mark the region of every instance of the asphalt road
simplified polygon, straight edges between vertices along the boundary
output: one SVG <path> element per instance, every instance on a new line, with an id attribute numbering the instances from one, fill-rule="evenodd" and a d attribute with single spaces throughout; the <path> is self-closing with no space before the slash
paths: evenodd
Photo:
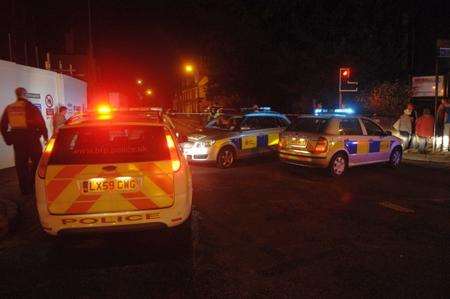
<path id="1" fill-rule="evenodd" d="M 222 170 L 209 166 L 193 166 L 194 200 L 191 250 L 181 252 L 176 248 L 170 235 L 150 232 L 72 239 L 66 243 L 54 241 L 40 230 L 33 207 L 32 198 L 20 198 L 24 202 L 21 221 L 16 231 L 0 244 L 0 297 L 20 296 L 109 297 L 261 297 L 352 297 L 448 298 L 450 291 L 450 169 L 406 164 L 396 171 L 381 165 L 351 169 L 345 177 L 336 180 L 328 177 L 319 171 L 306 169 L 296 170 L 283 167 L 272 157 L 242 161 L 234 169 Z M 11 169 L 0 173 L 0 184 L 4 187 L 1 196 L 16 197 L 16 184 Z"/>

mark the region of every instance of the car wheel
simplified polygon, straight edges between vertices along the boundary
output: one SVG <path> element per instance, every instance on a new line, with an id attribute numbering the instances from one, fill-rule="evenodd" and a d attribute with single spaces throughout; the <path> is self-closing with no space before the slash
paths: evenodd
<path id="1" fill-rule="evenodd" d="M 217 165 L 219 168 L 223 168 L 223 169 L 231 167 L 234 163 L 236 159 L 236 155 L 234 149 L 230 146 L 229 146 L 222 148 L 219 152 L 217 158 Z"/>
<path id="2" fill-rule="evenodd" d="M 401 162 L 402 158 L 402 150 L 398 147 L 397 147 L 393 149 L 390 156 L 389 161 L 388 163 L 390 167 L 394 168 L 398 168 Z"/>
<path id="3" fill-rule="evenodd" d="M 342 153 L 338 153 L 333 156 L 331 160 L 328 168 L 329 172 L 330 175 L 334 177 L 339 177 L 343 175 L 346 171 L 348 167 L 348 163 L 347 156 Z"/>

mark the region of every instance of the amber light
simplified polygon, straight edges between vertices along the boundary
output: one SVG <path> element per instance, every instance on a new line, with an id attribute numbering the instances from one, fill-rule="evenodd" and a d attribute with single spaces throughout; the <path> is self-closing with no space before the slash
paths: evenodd
<path id="1" fill-rule="evenodd" d="M 166 134 L 166 138 L 168 149 L 169 147 L 170 156 L 172 163 L 172 170 L 173 172 L 177 172 L 181 167 L 181 162 L 178 155 L 177 149 L 176 149 L 174 140 L 172 136 L 168 131 Z"/>
<path id="2" fill-rule="evenodd" d="M 191 64 L 186 64 L 184 67 L 185 72 L 188 73 L 193 73 L 194 69 L 194 66 Z"/>
<path id="3" fill-rule="evenodd" d="M 46 171 L 48 163 L 50 157 L 54 147 L 55 139 L 53 138 L 51 138 L 46 145 L 41 158 L 38 168 L 38 176 L 41 178 L 45 178 Z"/>

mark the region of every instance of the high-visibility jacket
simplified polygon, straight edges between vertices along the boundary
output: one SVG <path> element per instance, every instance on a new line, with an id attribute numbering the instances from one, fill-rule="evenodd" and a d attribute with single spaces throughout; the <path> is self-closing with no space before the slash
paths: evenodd
<path id="1" fill-rule="evenodd" d="M 23 140 L 27 138 L 38 139 L 43 135 L 46 141 L 48 138 L 48 134 L 45 122 L 40 112 L 32 103 L 25 99 L 18 99 L 17 101 L 7 106 L 1 118 L 1 133 L 4 139 L 7 144 L 13 144 L 18 140 Z"/>

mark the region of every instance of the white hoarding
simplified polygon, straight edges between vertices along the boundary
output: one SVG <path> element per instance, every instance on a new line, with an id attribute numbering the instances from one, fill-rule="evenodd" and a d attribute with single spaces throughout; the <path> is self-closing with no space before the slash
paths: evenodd
<path id="1" fill-rule="evenodd" d="M 435 76 L 421 76 L 417 77 L 413 77 L 412 80 L 412 96 L 415 97 L 434 97 L 435 95 Z M 438 96 L 441 97 L 444 95 L 444 78 L 443 76 L 439 76 L 438 91 L 439 91 Z"/>
<path id="2" fill-rule="evenodd" d="M 52 133 L 52 118 L 59 106 L 63 105 L 69 107 L 69 116 L 78 110 L 82 110 L 86 106 L 87 92 L 87 84 L 80 80 L 64 75 L 50 71 L 16 64 L 8 61 L 0 60 L 0 113 L 2 113 L 7 105 L 15 100 L 14 89 L 20 86 L 27 89 L 28 93 L 27 97 L 41 112 L 46 122 L 47 128 L 50 136 Z M 5 144 L 3 140 L 0 140 L 0 169 L 13 166 L 14 160 L 12 147 Z"/>

